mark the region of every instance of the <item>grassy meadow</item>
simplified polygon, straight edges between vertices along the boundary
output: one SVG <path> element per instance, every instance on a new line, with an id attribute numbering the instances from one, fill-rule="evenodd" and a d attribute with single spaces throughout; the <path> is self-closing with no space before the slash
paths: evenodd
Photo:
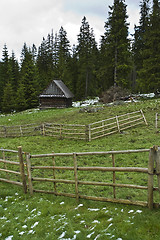
<path id="1" fill-rule="evenodd" d="M 44 194 L 36 193 L 32 196 L 28 193 L 25 195 L 20 187 L 0 182 L 0 239 L 25 239 L 89 239 L 140 240 L 160 239 L 160 227 L 159 223 L 160 213 L 160 209 L 149 210 L 148 208 L 136 206 L 93 201 L 80 199 L 78 204 L 75 199 Z M 155 131 L 155 116 L 156 112 L 160 112 L 160 99 L 153 99 L 131 103 L 126 103 L 125 105 L 107 106 L 98 112 L 94 113 L 80 113 L 78 108 L 60 109 L 56 109 L 40 111 L 37 109 L 6 115 L 0 115 L 0 125 L 15 125 L 33 123 L 39 124 L 45 122 L 84 124 L 88 124 L 100 120 L 135 111 L 142 109 L 149 125 L 142 124 L 134 128 L 126 130 L 120 134 L 116 134 L 89 142 L 64 139 L 60 140 L 52 137 L 42 136 L 11 138 L 0 138 L 0 148 L 16 150 L 18 146 L 22 146 L 23 151 L 28 152 L 32 154 L 72 152 L 82 152 L 135 149 L 148 149 L 154 145 L 159 145 L 160 134 Z M 139 153 L 123 156 L 118 154 L 115 158 L 116 166 L 127 166 L 148 167 L 148 153 Z M 141 174 L 116 173 L 116 183 L 128 183 L 142 185 L 147 185 L 147 175 Z M 122 188 L 116 190 L 119 198 L 147 201 L 147 192 L 133 189 Z M 99 187 L 82 186 L 80 191 L 85 192 L 93 196 L 112 196 L 113 188 Z M 93 159 L 91 157 L 79 158 L 78 160 L 82 166 L 91 166 L 92 163 L 95 166 L 103 166 L 112 159 L 108 155 L 107 159 L 95 156 Z M 87 180 L 105 181 L 106 173 L 94 172 L 89 175 L 87 171 L 80 178 Z M 66 190 L 74 191 L 74 186 L 67 185 L 63 186 L 61 190 Z M 160 199 L 158 192 L 155 192 L 155 198 L 158 203 Z M 73 177 L 69 171 L 66 174 L 66 178 L 70 179 Z M 60 165 L 62 160 L 56 159 Z M 62 173 L 57 171 L 61 178 Z M 155 176 L 155 186 L 157 181 Z M 110 180 L 111 176 L 107 176 Z M 42 183 L 42 187 L 46 187 Z"/>

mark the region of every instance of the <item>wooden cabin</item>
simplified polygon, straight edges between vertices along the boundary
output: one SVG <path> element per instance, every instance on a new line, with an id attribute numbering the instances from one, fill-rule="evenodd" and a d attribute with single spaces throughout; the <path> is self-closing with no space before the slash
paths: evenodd
<path id="1" fill-rule="evenodd" d="M 71 107 L 72 105 L 72 100 L 74 96 L 64 83 L 60 80 L 53 80 L 50 84 L 39 96 L 40 109 L 58 108 L 64 108 Z"/>

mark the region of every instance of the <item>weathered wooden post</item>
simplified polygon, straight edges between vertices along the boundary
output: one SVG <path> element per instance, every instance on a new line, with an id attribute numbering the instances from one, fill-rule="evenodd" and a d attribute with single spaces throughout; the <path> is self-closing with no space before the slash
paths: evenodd
<path id="1" fill-rule="evenodd" d="M 141 113 L 143 118 L 146 125 L 148 125 L 148 124 L 144 115 L 143 111 L 141 109 L 140 111 Z"/>
<path id="2" fill-rule="evenodd" d="M 76 200 L 79 201 L 78 185 L 78 181 L 77 166 L 77 157 L 76 153 L 73 153 L 74 165 L 74 170 L 75 182 L 75 186 Z"/>
<path id="3" fill-rule="evenodd" d="M 55 168 L 53 168 L 53 179 L 55 180 L 56 179 L 55 172 Z M 54 156 L 52 157 L 53 167 L 55 167 L 55 157 Z M 54 182 L 54 187 L 55 195 L 57 191 L 56 188 L 56 182 Z M 53 152 L 52 152 L 53 154 L 55 153 Z"/>
<path id="4" fill-rule="evenodd" d="M 91 141 L 91 129 L 90 124 L 88 125 L 86 125 L 85 133 L 86 137 L 86 141 Z"/>
<path id="5" fill-rule="evenodd" d="M 116 121 L 119 134 L 120 132 L 120 128 L 118 118 L 118 116 L 116 116 Z"/>
<path id="6" fill-rule="evenodd" d="M 45 124 L 42 124 L 42 135 L 45 136 Z"/>
<path id="7" fill-rule="evenodd" d="M 20 170 L 22 181 L 24 193 L 27 193 L 27 189 L 26 178 L 24 167 L 24 162 L 23 157 L 22 148 L 20 145 L 18 148 L 18 154 L 20 165 Z"/>
<path id="8" fill-rule="evenodd" d="M 32 183 L 31 168 L 30 155 L 28 152 L 26 155 L 27 168 L 28 182 L 30 194 L 33 195 L 33 188 Z"/>
<path id="9" fill-rule="evenodd" d="M 115 156 L 116 155 L 112 154 L 112 166 L 115 167 Z M 115 184 L 116 178 L 115 171 L 113 171 L 113 184 Z M 113 195 L 115 199 L 116 197 L 116 195 L 115 186 L 113 186 Z"/>
<path id="10" fill-rule="evenodd" d="M 157 149 L 156 154 L 156 172 L 158 183 L 158 189 L 160 194 L 160 147 L 157 147 L 156 151 Z"/>
<path id="11" fill-rule="evenodd" d="M 153 186 L 154 170 L 154 164 L 156 156 L 156 154 L 155 147 L 151 148 L 150 149 L 149 157 L 148 166 L 148 207 L 151 209 L 153 209 Z"/>
<path id="12" fill-rule="evenodd" d="M 156 133 L 157 131 L 158 133 L 158 113 L 156 113 L 155 122 Z"/>
<path id="13" fill-rule="evenodd" d="M 3 150 L 2 153 L 4 162 L 6 160 L 5 156 L 5 152 Z M 7 171 L 6 172 L 6 177 L 9 181 L 9 176 Z M 7 170 L 7 166 L 5 162 L 4 163 L 4 168 Z"/>

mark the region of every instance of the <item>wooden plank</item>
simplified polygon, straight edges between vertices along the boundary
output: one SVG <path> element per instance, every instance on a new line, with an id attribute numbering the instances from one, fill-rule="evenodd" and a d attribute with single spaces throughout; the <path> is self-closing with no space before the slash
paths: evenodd
<path id="1" fill-rule="evenodd" d="M 115 171 L 120 172 L 137 172 L 144 173 L 148 173 L 148 168 L 132 167 L 78 167 L 78 170 L 85 171 L 104 171 L 111 172 Z"/>
<path id="2" fill-rule="evenodd" d="M 127 188 L 131 188 L 135 189 L 148 190 L 148 187 L 147 186 L 143 186 L 130 184 L 120 184 L 103 182 L 99 182 L 83 181 L 78 181 L 78 184 L 81 185 L 87 185 L 102 186 L 114 187 Z"/>
<path id="3" fill-rule="evenodd" d="M 48 182 L 62 183 L 71 184 L 75 184 L 75 180 L 60 179 L 56 179 L 46 178 L 33 177 L 32 180 L 33 181 Z"/>
<path id="4" fill-rule="evenodd" d="M 79 198 L 84 199 L 99 201 L 106 202 L 119 203 L 124 204 L 135 205 L 147 207 L 147 202 L 140 201 L 136 201 L 121 199 L 116 199 L 101 197 L 87 196 L 83 195 L 79 195 Z"/>
<path id="5" fill-rule="evenodd" d="M 6 160 L 0 159 L 0 162 L 14 165 L 19 165 L 19 163 L 17 162 Z"/>
<path id="6" fill-rule="evenodd" d="M 30 168 L 33 169 L 50 169 L 57 170 L 55 169 L 60 170 L 74 170 L 74 167 L 60 166 L 34 166 Z"/>
<path id="7" fill-rule="evenodd" d="M 22 186 L 24 185 L 20 182 L 13 181 L 6 179 L 0 178 L 0 182 L 4 182 L 16 185 L 21 186 Z"/>
<path id="8" fill-rule="evenodd" d="M 0 171 L 13 174 L 20 175 L 20 172 L 10 170 L 6 169 L 0 169 Z"/>

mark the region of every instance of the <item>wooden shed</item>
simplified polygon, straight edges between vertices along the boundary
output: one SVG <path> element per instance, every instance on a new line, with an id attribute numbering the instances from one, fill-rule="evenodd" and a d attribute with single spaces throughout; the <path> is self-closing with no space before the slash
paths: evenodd
<path id="1" fill-rule="evenodd" d="M 72 105 L 72 100 L 74 96 L 64 83 L 60 80 L 53 80 L 50 84 L 39 96 L 40 109 L 57 108 L 62 108 L 71 107 Z"/>

